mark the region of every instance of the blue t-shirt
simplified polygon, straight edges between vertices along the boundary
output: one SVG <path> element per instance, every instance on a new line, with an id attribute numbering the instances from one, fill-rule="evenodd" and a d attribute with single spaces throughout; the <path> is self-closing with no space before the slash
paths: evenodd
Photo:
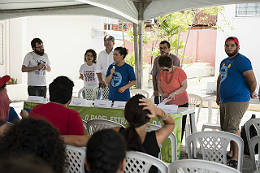
<path id="1" fill-rule="evenodd" d="M 231 59 L 227 58 L 223 60 L 222 61 L 220 65 L 220 69 L 219 71 L 221 75 L 221 78 L 219 86 L 219 90 L 218 90 L 220 98 L 220 103 L 231 102 L 246 102 L 250 100 L 250 91 L 248 87 L 246 78 L 243 75 L 243 73 L 249 70 L 252 70 L 252 66 L 250 60 L 242 54 L 238 53 L 235 57 Z"/>
<path id="2" fill-rule="evenodd" d="M 121 66 L 119 66 L 115 65 L 115 72 L 110 83 L 108 99 L 114 101 L 127 101 L 130 97 L 130 93 L 129 89 L 126 89 L 124 93 L 119 93 L 118 90 L 120 87 L 124 86 L 130 82 L 131 81 L 136 80 L 136 78 L 133 67 L 126 63 L 125 63 Z M 113 67 L 112 63 L 108 68 L 106 75 L 107 78 L 111 73 L 111 68 L 113 68 Z"/>

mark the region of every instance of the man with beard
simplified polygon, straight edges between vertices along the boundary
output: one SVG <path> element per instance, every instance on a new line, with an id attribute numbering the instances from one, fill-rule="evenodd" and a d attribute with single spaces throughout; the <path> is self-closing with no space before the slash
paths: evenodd
<path id="1" fill-rule="evenodd" d="M 158 60 L 160 56 L 166 55 L 172 58 L 173 63 L 173 67 L 174 66 L 180 67 L 180 60 L 177 56 L 170 53 L 171 48 L 170 47 L 170 43 L 167 41 L 161 41 L 159 45 L 160 53 L 162 55 L 157 56 L 154 60 L 154 63 L 152 71 L 151 72 L 152 77 L 153 75 L 152 81 L 153 79 L 153 86 L 154 90 L 153 94 L 155 98 L 154 103 L 157 104 L 159 103 L 159 97 L 158 99 L 159 94 L 158 87 L 158 80 L 161 69 L 158 64 Z"/>
<path id="2" fill-rule="evenodd" d="M 240 47 L 238 39 L 235 37 L 228 37 L 225 42 L 225 51 L 228 57 L 221 61 L 219 73 L 217 84 L 216 103 L 220 106 L 220 119 L 221 129 L 228 132 L 233 133 L 240 136 L 239 124 L 243 116 L 249 105 L 250 97 L 255 99 L 255 91 L 257 82 L 254 74 L 250 60 L 239 52 Z M 238 148 L 237 144 L 233 141 L 231 141 L 230 146 L 230 150 L 226 157 L 229 159 L 228 165 L 235 168 L 237 167 L 238 153 Z"/>
<path id="3" fill-rule="evenodd" d="M 50 64 L 50 62 L 46 53 L 44 53 L 44 49 L 42 40 L 38 38 L 34 38 L 31 42 L 31 46 L 33 50 L 32 52 L 27 53 L 26 57 L 25 55 L 24 61 L 22 67 L 22 72 L 28 72 L 28 95 L 31 96 L 39 96 L 46 97 L 46 71 L 49 72 L 51 71 Z"/>

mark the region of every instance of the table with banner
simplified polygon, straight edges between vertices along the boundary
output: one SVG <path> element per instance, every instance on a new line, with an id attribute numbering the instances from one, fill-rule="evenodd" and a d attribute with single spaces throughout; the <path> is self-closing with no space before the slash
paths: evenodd
<path id="1" fill-rule="evenodd" d="M 121 124 L 125 126 L 127 126 L 127 122 L 125 118 L 124 117 L 124 109 L 118 109 L 108 108 L 96 107 L 76 106 L 68 106 L 68 108 L 75 110 L 78 112 L 83 120 L 88 121 L 92 119 L 105 119 L 113 121 Z M 177 141 L 177 157 L 179 160 L 181 148 L 181 143 L 182 123 L 182 113 L 168 113 L 174 118 L 175 122 L 175 126 L 174 131 L 173 131 L 176 137 Z M 161 153 L 162 157 L 162 160 L 166 162 L 171 163 L 171 143 L 169 138 L 163 142 L 162 147 Z M 24 109 L 31 109 L 35 106 L 42 103 L 24 102 Z M 163 122 L 156 117 L 152 119 L 151 124 L 159 125 L 159 126 L 163 125 Z"/>

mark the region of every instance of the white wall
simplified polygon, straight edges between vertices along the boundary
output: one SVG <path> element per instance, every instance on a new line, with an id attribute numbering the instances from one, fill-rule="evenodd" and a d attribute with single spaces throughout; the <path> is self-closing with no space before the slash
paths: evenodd
<path id="1" fill-rule="evenodd" d="M 11 76 L 17 78 L 19 84 L 27 84 L 27 73 L 22 73 L 21 68 L 24 57 L 28 52 L 32 51 L 30 43 L 33 38 L 38 37 L 42 39 L 45 48 L 45 52 L 48 54 L 51 64 L 52 71 L 47 74 L 47 82 L 51 82 L 55 78 L 60 75 L 65 75 L 69 77 L 73 80 L 77 80 L 79 76 L 79 68 L 83 61 L 85 51 L 90 48 L 94 49 L 98 53 L 104 49 L 103 41 L 103 37 L 92 37 L 92 28 L 97 29 L 103 29 L 103 18 L 95 16 L 35 16 L 31 17 L 26 17 L 7 20 L 9 24 L 9 33 L 7 36 L 9 39 L 9 44 L 10 62 L 6 65 L 11 68 L 8 71 Z M 5 74 L 0 74 L 1 76 Z"/>
<path id="2" fill-rule="evenodd" d="M 217 36 L 216 59 L 216 64 L 215 75 L 217 79 L 217 77 L 219 73 L 219 65 L 222 60 L 227 57 L 227 56 L 224 50 L 224 45 L 225 39 L 229 36 L 235 36 L 238 38 L 240 45 L 240 53 L 248 57 L 250 60 L 252 64 L 254 72 L 256 76 L 258 83 L 259 86 L 260 82 L 260 70 L 259 66 L 260 62 L 259 52 L 260 48 L 260 35 L 259 31 L 260 27 L 260 16 L 250 17 L 236 17 L 236 5 L 228 5 L 224 7 L 226 8 L 224 13 L 227 18 L 228 21 L 231 22 L 232 26 L 234 26 L 234 30 L 225 29 L 226 35 L 219 31 L 217 32 Z M 218 15 L 218 21 L 222 20 L 222 16 Z M 219 22 L 220 24 L 221 26 L 221 22 Z"/>

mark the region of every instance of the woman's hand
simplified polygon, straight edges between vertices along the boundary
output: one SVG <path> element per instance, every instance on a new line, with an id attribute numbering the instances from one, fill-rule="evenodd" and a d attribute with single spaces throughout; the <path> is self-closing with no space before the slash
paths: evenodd
<path id="1" fill-rule="evenodd" d="M 161 109 L 155 106 L 151 101 L 146 98 L 143 98 L 138 100 L 142 103 L 139 103 L 139 106 L 144 106 L 143 109 L 144 110 L 149 110 L 151 114 L 147 114 L 147 115 L 149 118 L 153 118 L 157 115 L 160 115 L 161 113 Z"/>
<path id="2" fill-rule="evenodd" d="M 111 71 L 112 76 L 115 72 L 115 68 L 111 68 L 110 73 Z"/>
<path id="3" fill-rule="evenodd" d="M 170 99 L 176 100 L 175 99 L 175 95 L 176 94 L 173 93 L 169 94 L 167 98 Z"/>
<path id="4" fill-rule="evenodd" d="M 118 90 L 119 93 L 124 93 L 127 88 L 124 86 L 122 88 L 121 86 Z"/>
<path id="5" fill-rule="evenodd" d="M 170 95 L 167 93 L 163 93 L 162 97 L 163 95 L 163 98 L 166 98 Z"/>

